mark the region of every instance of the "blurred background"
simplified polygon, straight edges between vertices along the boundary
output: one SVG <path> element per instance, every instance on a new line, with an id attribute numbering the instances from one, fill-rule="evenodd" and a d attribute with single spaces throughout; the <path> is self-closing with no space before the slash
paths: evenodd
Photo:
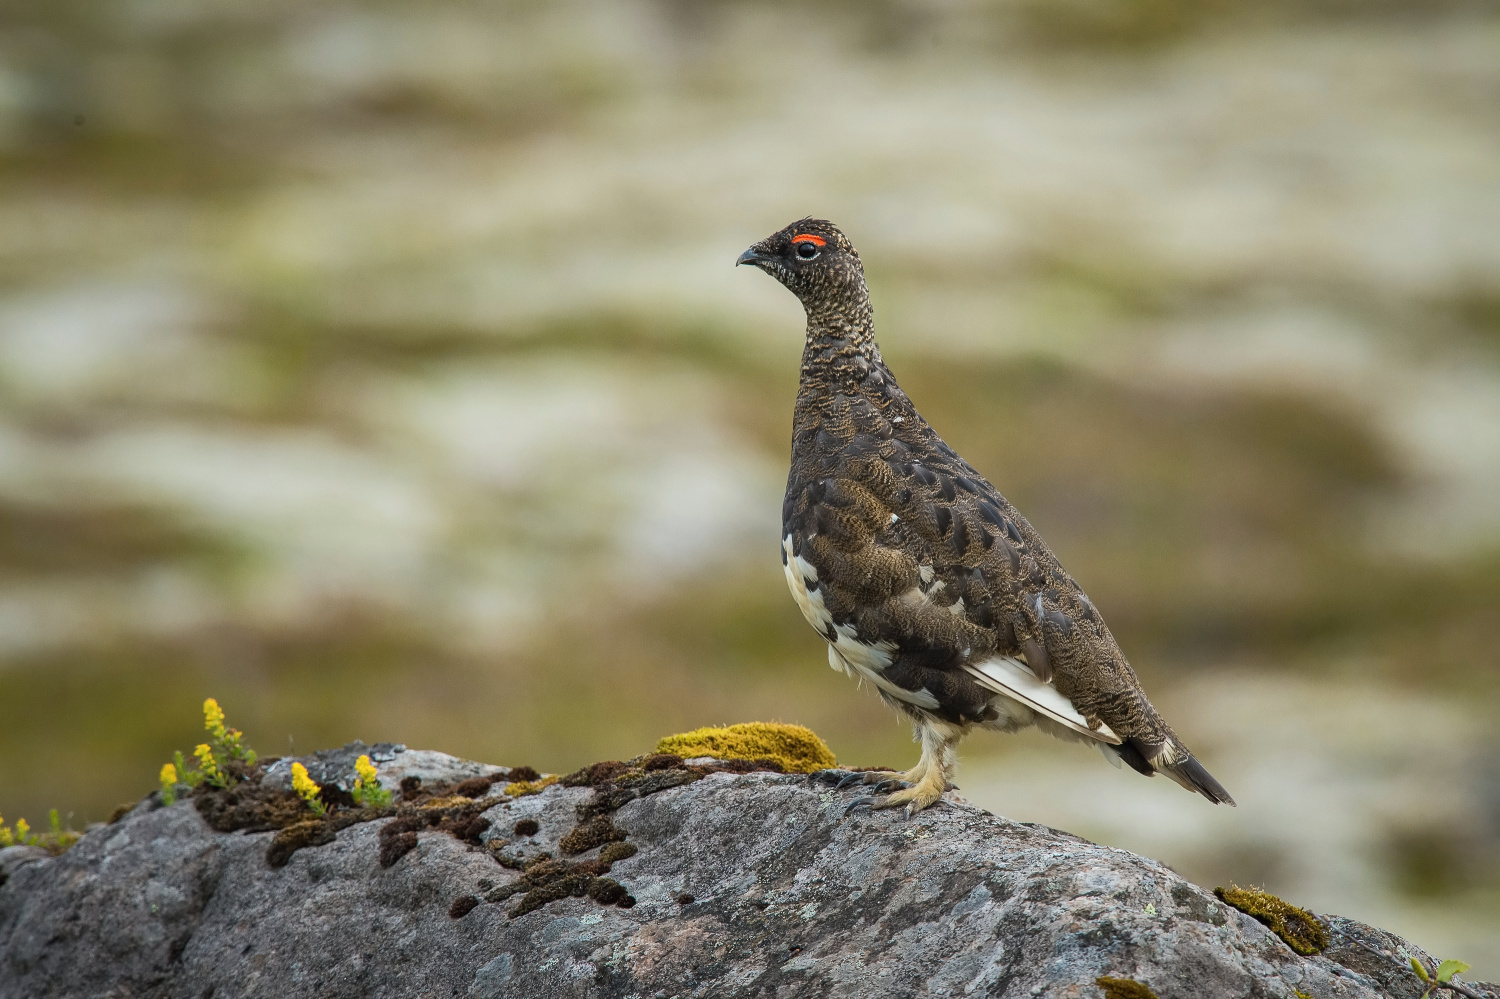
<path id="1" fill-rule="evenodd" d="M 381 739 L 554 772 L 647 751 L 663 733 L 754 718 L 810 724 L 848 764 L 910 764 L 917 747 L 876 698 L 835 674 L 783 588 L 778 524 L 802 327 L 799 304 L 766 276 L 731 266 L 745 245 L 808 213 L 843 225 L 866 259 L 885 356 L 929 421 L 1027 514 L 1103 610 L 1160 708 L 1241 803 L 1232 811 L 1108 767 L 1083 747 L 981 734 L 965 743 L 960 784 L 977 804 L 1158 857 L 1207 887 L 1235 881 L 1384 926 L 1500 977 L 1500 18 L 1494 4 L 1435 0 L 868 0 L 828 3 L 181 0 L 9 0 L 0 11 L 0 814 L 38 823 L 56 806 L 78 827 L 151 790 L 161 761 L 199 741 L 201 700 L 212 694 L 264 755 Z"/>

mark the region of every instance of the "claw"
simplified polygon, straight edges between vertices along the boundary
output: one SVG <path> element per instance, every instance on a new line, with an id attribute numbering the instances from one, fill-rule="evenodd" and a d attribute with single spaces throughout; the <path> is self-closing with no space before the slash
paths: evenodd
<path id="1" fill-rule="evenodd" d="M 874 786 L 873 791 L 878 794 L 890 793 L 897 790 L 904 789 L 911 786 L 909 783 L 899 779 L 892 778 L 883 780 Z"/>
<path id="2" fill-rule="evenodd" d="M 860 807 L 865 807 L 876 808 L 881 799 L 873 796 L 862 796 L 852 801 L 846 808 L 844 814 L 846 817 Z"/>
<path id="3" fill-rule="evenodd" d="M 851 772 L 841 780 L 835 787 L 840 790 L 853 785 L 863 783 L 864 779 L 864 774 L 860 772 Z"/>
<path id="4" fill-rule="evenodd" d="M 845 776 L 846 772 L 838 769 L 824 769 L 813 772 L 808 775 L 809 780 L 819 782 L 833 784 L 840 780 Z"/>

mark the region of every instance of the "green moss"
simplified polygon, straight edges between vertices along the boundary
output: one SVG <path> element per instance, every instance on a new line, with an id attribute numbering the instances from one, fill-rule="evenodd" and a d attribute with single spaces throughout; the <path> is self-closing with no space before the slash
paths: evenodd
<path id="1" fill-rule="evenodd" d="M 504 789 L 504 793 L 514 798 L 538 793 L 557 781 L 561 778 L 557 775 L 551 775 L 536 780 L 524 781 L 518 781 L 507 784 Z"/>
<path id="2" fill-rule="evenodd" d="M 1294 995 L 1295 999 L 1314 999 L 1314 997 L 1308 993 L 1300 989 L 1294 989 Z"/>
<path id="3" fill-rule="evenodd" d="M 1262 922 L 1297 953 L 1305 956 L 1319 953 L 1327 947 L 1329 942 L 1325 928 L 1313 913 L 1291 905 L 1272 894 L 1256 889 L 1247 889 L 1232 885 L 1228 888 L 1218 887 L 1213 892 L 1219 899 Z"/>
<path id="4" fill-rule="evenodd" d="M 836 766 L 835 756 L 826 744 L 808 728 L 796 725 L 754 722 L 722 727 L 707 727 L 661 739 L 656 746 L 657 753 L 670 753 L 686 758 L 709 756 L 723 759 L 774 760 L 788 772 L 807 773 Z"/>
<path id="5" fill-rule="evenodd" d="M 1145 984 L 1129 979 L 1123 979 L 1104 976 L 1096 979 L 1096 985 L 1103 990 L 1105 999 L 1159 999 L 1156 993 Z"/>

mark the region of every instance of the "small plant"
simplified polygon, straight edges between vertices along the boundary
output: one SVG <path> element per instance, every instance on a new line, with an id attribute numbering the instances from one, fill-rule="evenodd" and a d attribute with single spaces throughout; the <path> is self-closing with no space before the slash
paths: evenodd
<path id="1" fill-rule="evenodd" d="M 1448 959 L 1441 962 L 1436 968 L 1429 971 L 1417 958 L 1411 956 L 1409 960 L 1413 973 L 1428 986 L 1422 993 L 1420 999 L 1426 999 L 1439 989 L 1447 989 L 1471 999 L 1486 999 L 1486 994 L 1475 991 L 1463 983 L 1455 980 L 1456 976 L 1469 970 L 1470 966 L 1464 962 L 1454 959 Z"/>
<path id="2" fill-rule="evenodd" d="M 214 747 L 218 749 L 221 758 L 241 762 L 248 766 L 253 764 L 257 757 L 255 751 L 243 745 L 243 733 L 237 729 L 227 728 L 224 723 L 225 715 L 214 698 L 205 699 L 203 707 L 205 722 L 205 729 L 213 738 Z"/>
<path id="3" fill-rule="evenodd" d="M 17 820 L 13 828 L 6 826 L 0 816 L 0 847 L 19 846 L 38 846 L 55 855 L 63 853 L 81 838 L 80 833 L 64 827 L 57 809 L 50 809 L 49 814 L 49 831 L 39 834 L 33 832 L 28 822 L 23 818 Z"/>
<path id="4" fill-rule="evenodd" d="M 322 817 L 326 812 L 326 807 L 319 798 L 321 787 L 310 776 L 305 766 L 299 762 L 293 762 L 291 769 L 293 788 L 297 795 L 303 799 L 314 813 Z"/>
<path id="5" fill-rule="evenodd" d="M 13 829 L 3 823 L 3 816 L 0 816 L 0 847 L 35 845 L 37 838 L 30 830 L 30 826 L 24 818 L 17 820 Z"/>
<path id="6" fill-rule="evenodd" d="M 202 780 L 209 785 L 222 788 L 228 784 L 228 778 L 219 767 L 211 748 L 206 742 L 195 747 L 194 754 L 198 761 L 198 768 Z"/>
<path id="7" fill-rule="evenodd" d="M 209 698 L 203 704 L 204 728 L 211 740 L 196 746 L 193 753 L 197 765 L 189 766 L 181 751 L 175 752 L 172 762 L 163 765 L 159 773 L 162 803 L 169 806 L 177 800 L 180 786 L 195 788 L 203 784 L 222 789 L 243 779 L 246 768 L 254 764 L 257 754 L 243 744 L 243 733 L 236 729 L 226 727 L 224 713 L 215 699 Z"/>
<path id="8" fill-rule="evenodd" d="M 357 779 L 350 793 L 358 806 L 381 807 L 389 804 L 392 798 L 392 792 L 382 787 L 379 782 L 377 769 L 372 763 L 368 755 L 361 755 L 356 762 Z"/>
<path id="9" fill-rule="evenodd" d="M 202 774 L 186 765 L 182 752 L 179 750 L 174 752 L 174 768 L 178 778 L 178 782 L 193 787 L 198 786 L 203 780 Z"/>
<path id="10" fill-rule="evenodd" d="M 80 839 L 82 834 L 71 829 L 63 827 L 58 810 L 54 808 L 49 811 L 49 819 L 50 831 L 37 838 L 39 844 L 55 855 L 60 854 L 68 849 Z"/>
<path id="11" fill-rule="evenodd" d="M 176 801 L 176 789 L 179 781 L 177 765 L 170 763 L 163 764 L 159 774 L 159 782 L 161 786 L 161 798 L 163 806 L 170 806 Z"/>

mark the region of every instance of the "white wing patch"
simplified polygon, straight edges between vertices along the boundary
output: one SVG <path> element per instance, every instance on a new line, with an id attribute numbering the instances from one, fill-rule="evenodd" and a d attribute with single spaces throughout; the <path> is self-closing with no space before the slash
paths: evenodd
<path id="1" fill-rule="evenodd" d="M 784 570 L 789 588 L 799 608 L 811 626 L 826 637 L 832 618 L 824 603 L 822 595 L 816 588 L 818 577 L 817 569 L 799 556 L 793 554 L 792 537 L 788 534 L 783 540 L 784 558 Z"/>
<path id="2" fill-rule="evenodd" d="M 1013 699 L 1042 715 L 1074 731 L 1104 743 L 1119 744 L 1123 741 L 1107 725 L 1101 724 L 1097 730 L 1089 728 L 1087 721 L 1071 702 L 1050 685 L 1039 680 L 1023 662 L 1011 657 L 994 657 L 980 663 L 966 665 L 965 669 L 985 688 Z"/>
<path id="3" fill-rule="evenodd" d="M 867 679 L 883 692 L 896 699 L 929 710 L 937 710 L 940 706 L 936 697 L 924 687 L 914 691 L 904 689 L 886 679 L 881 670 L 891 661 L 888 652 L 853 642 L 849 642 L 862 650 L 878 652 L 883 658 L 883 663 L 878 670 L 866 664 L 871 657 L 865 656 L 865 662 L 845 656 L 845 641 L 841 635 L 839 644 L 829 644 L 829 660 L 832 667 L 853 677 Z"/>
<path id="4" fill-rule="evenodd" d="M 789 589 L 808 623 L 826 639 L 832 633 L 835 639 L 829 643 L 829 666 L 853 677 L 866 679 L 890 696 L 925 709 L 934 710 L 940 707 L 936 697 L 925 688 L 914 691 L 905 690 L 884 677 L 884 671 L 891 663 L 896 646 L 889 642 L 866 643 L 859 640 L 855 629 L 849 625 L 835 625 L 817 586 L 818 576 L 816 568 L 792 552 L 792 539 L 789 534 L 783 541 L 785 560 L 784 569 Z"/>

